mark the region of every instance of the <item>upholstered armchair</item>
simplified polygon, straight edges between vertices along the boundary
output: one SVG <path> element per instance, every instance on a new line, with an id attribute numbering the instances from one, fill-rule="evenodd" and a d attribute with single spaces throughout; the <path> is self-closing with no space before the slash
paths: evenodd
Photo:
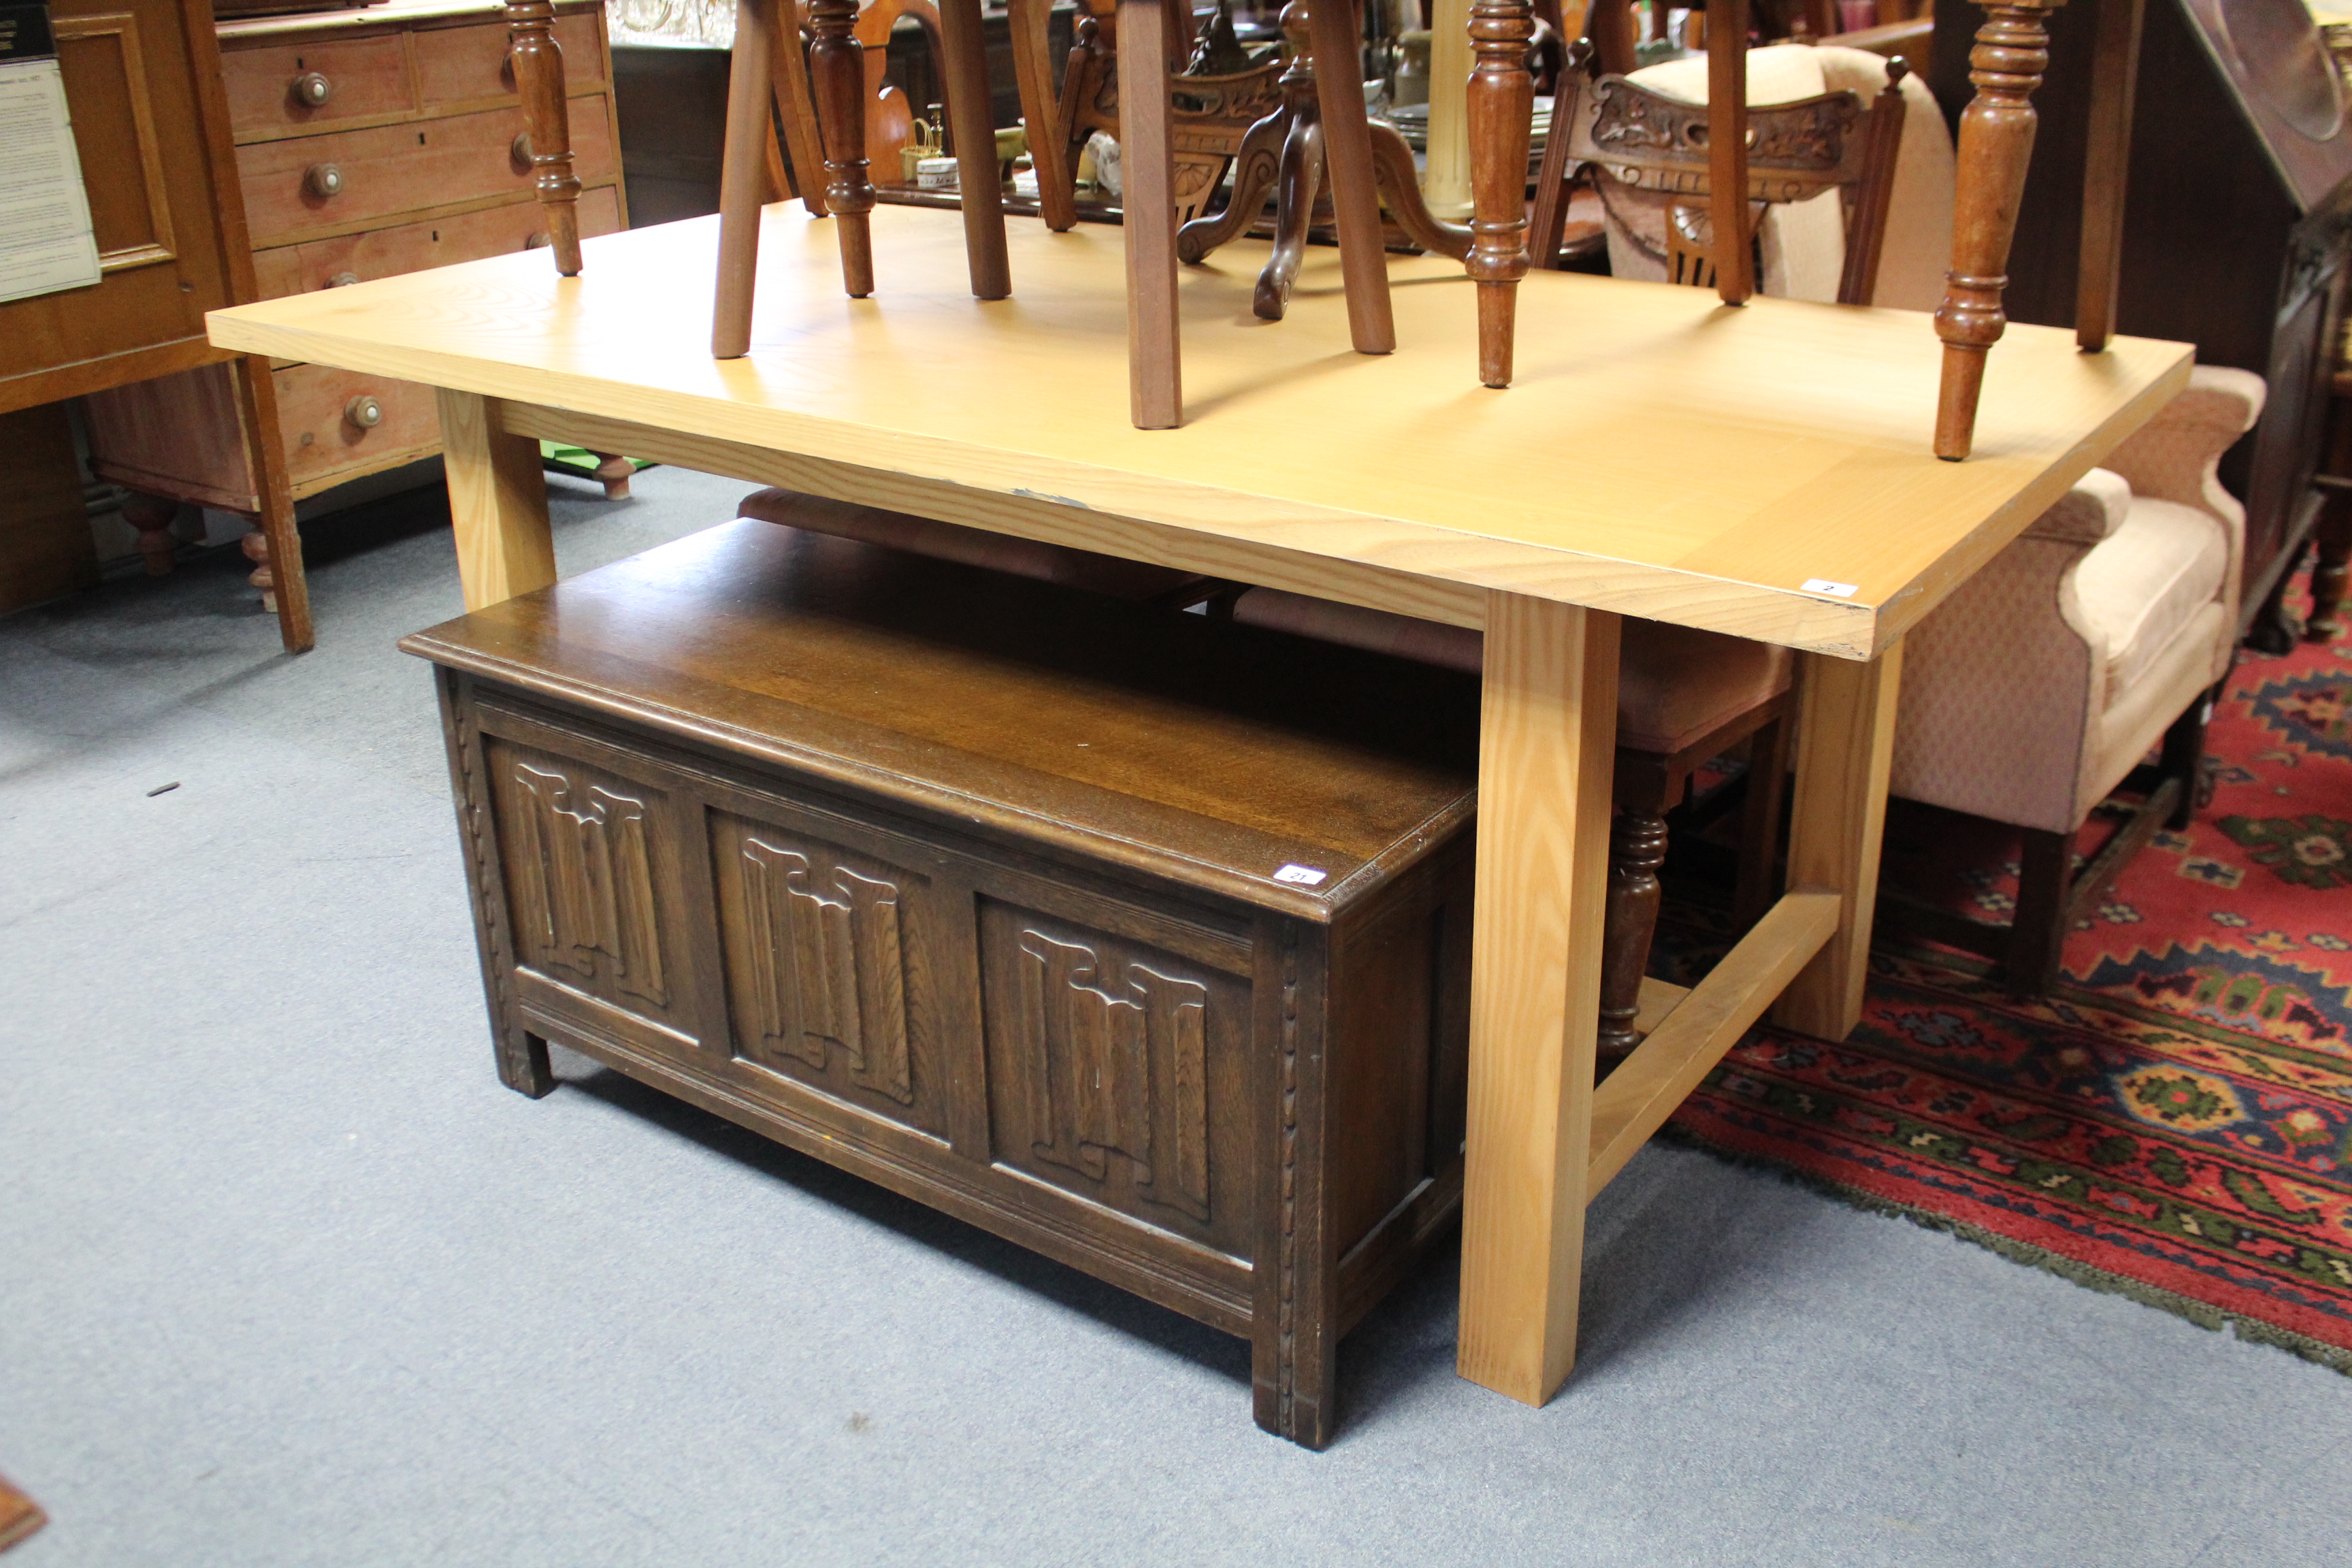
<path id="1" fill-rule="evenodd" d="M 2234 656 L 2244 510 L 2216 479 L 2218 459 L 2255 421 L 2265 399 L 2262 379 L 2243 371 L 2200 366 L 2184 392 L 1907 635 L 1890 782 L 1893 795 L 2012 825 L 2025 831 L 2014 923 L 1996 950 L 2012 990 L 2038 996 L 2056 980 L 2063 939 L 2127 858 L 2163 824 L 2184 827 L 2198 805 L 2204 718 Z M 2143 805 L 2082 872 L 2074 870 L 2074 838 L 2094 808 L 2126 782 L 2159 742 L 2163 751 Z M 1923 919 L 1889 900 L 1881 910 L 1938 938 L 1983 952 L 1988 929 L 1951 919 Z"/>

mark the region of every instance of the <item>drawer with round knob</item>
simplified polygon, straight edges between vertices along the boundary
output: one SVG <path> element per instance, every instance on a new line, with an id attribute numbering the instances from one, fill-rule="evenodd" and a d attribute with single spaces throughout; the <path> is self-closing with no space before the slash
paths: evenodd
<path id="1" fill-rule="evenodd" d="M 546 217 L 535 199 L 525 196 L 500 205 L 342 236 L 314 239 L 257 252 L 255 263 L 260 298 L 275 298 L 520 251 L 545 243 Z M 585 238 L 614 232 L 622 227 L 618 189 L 606 185 L 583 190 L 577 204 L 581 231 Z"/>
<path id="2" fill-rule="evenodd" d="M 234 133 L 241 140 L 269 134 L 299 134 L 305 129 L 413 111 L 419 106 L 402 37 L 394 35 L 344 39 L 320 39 L 225 53 L 223 77 Z"/>
<path id="3" fill-rule="evenodd" d="M 248 143 L 236 150 L 249 226 L 257 249 L 285 244 L 321 232 L 348 233 L 429 209 L 509 197 L 531 190 L 533 183 L 519 107 L 431 120 Z M 617 160 L 605 97 L 591 95 L 570 101 L 574 174 L 584 184 L 611 184 Z"/>
<path id="4" fill-rule="evenodd" d="M 518 93 L 509 57 L 510 40 L 503 16 L 490 25 L 421 30 L 415 37 L 418 80 L 425 105 L 472 104 Z M 602 85 L 604 54 L 597 14 L 574 12 L 557 16 L 551 33 L 562 53 L 567 93 Z"/>
<path id="5" fill-rule="evenodd" d="M 377 468 L 405 456 L 420 455 L 436 446 L 440 435 L 433 390 L 428 386 L 314 364 L 296 364 L 274 372 L 282 436 L 290 481 L 298 497 L 327 487 L 350 470 Z"/>

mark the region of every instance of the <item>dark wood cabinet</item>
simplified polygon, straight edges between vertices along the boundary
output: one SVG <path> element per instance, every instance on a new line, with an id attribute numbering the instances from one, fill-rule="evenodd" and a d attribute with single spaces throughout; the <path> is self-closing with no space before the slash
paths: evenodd
<path id="1" fill-rule="evenodd" d="M 550 1040 L 1253 1342 L 1257 1421 L 1318 1447 L 1331 1434 L 1336 1342 L 1445 1230 L 1461 1202 L 1478 683 L 1466 676 L 743 521 L 419 634 L 403 645 L 436 663 L 500 1072 L 518 1089 L 546 1093 Z"/>
<path id="2" fill-rule="evenodd" d="M 2341 82 L 2298 0 L 2147 0 L 2127 185 L 2116 326 L 2121 332 L 2194 342 L 2200 362 L 2247 369 L 2266 377 L 2269 402 L 2256 428 L 2224 458 L 2223 481 L 2248 504 L 2242 632 L 2252 628 L 2307 534 L 2316 506 L 2310 480 L 2317 464 L 2352 237 L 2352 141 Z M 2007 310 L 2017 321 L 2067 326 L 2074 321 L 2093 39 L 2101 0 L 2078 0 L 2053 16 L 2050 73 L 2035 99 L 2041 122 L 2010 263 Z M 1956 117 L 1969 97 L 1967 54 L 1982 13 L 1975 5 L 1948 5 L 1937 14 L 1929 80 L 1948 113 Z"/>

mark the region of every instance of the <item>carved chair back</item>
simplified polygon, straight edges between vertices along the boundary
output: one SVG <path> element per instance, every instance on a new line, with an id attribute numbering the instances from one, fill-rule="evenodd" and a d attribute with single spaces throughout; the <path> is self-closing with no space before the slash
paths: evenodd
<path id="1" fill-rule="evenodd" d="M 1549 148 L 1537 213 L 1537 257 L 1557 250 L 1557 223 L 1566 205 L 1559 187 L 1581 167 L 1620 185 L 1660 193 L 1668 197 L 1665 262 L 1670 281 L 1713 288 L 1719 268 L 1708 203 L 1711 196 L 1708 107 L 1662 94 L 1613 73 L 1592 81 L 1574 69 L 1563 73 L 1552 122 L 1557 154 Z M 1751 245 L 1769 205 L 1806 200 L 1834 189 L 1843 194 L 1847 248 L 1837 300 L 1866 304 L 1874 292 L 1905 114 L 1901 86 L 1908 67 L 1899 59 L 1889 62 L 1887 85 L 1866 108 L 1857 93 L 1843 91 L 1748 110 L 1748 224 L 1738 242 Z M 1541 247 L 1547 220 L 1554 225 L 1550 249 Z"/>

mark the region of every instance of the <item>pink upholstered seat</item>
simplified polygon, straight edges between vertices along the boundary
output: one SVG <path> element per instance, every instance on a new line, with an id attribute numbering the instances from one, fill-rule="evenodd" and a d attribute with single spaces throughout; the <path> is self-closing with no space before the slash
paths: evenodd
<path id="1" fill-rule="evenodd" d="M 1142 600 L 1160 598 L 1203 581 L 1197 574 L 876 508 L 772 488 L 746 496 L 739 506 L 739 516 L 848 538 L 1118 598 Z"/>
<path id="2" fill-rule="evenodd" d="M 1792 662 L 1790 649 L 1660 623 L 1627 618 L 1622 635 L 1618 740 L 1621 746 L 1669 754 L 1681 752 L 1789 687 Z M 1481 668 L 1483 637 L 1478 631 L 1274 589 L 1255 588 L 1240 596 L 1234 612 L 1238 621 L 1474 672 Z"/>

